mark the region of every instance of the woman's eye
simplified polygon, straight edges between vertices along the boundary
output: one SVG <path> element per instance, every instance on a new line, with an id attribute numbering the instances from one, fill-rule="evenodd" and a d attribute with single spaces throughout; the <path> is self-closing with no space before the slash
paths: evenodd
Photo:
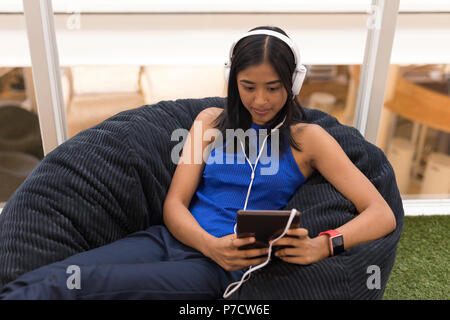
<path id="1" fill-rule="evenodd" d="M 278 90 L 281 88 L 279 87 L 269 87 L 268 90 L 269 92 L 273 92 Z M 245 90 L 250 91 L 252 91 L 256 88 L 252 87 L 244 87 Z"/>

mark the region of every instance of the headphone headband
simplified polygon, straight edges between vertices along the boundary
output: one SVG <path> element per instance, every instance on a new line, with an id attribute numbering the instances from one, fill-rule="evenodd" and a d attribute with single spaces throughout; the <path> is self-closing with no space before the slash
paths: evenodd
<path id="1" fill-rule="evenodd" d="M 275 37 L 286 43 L 290 48 L 294 56 L 296 66 L 299 65 L 300 61 L 300 57 L 298 48 L 296 44 L 288 37 L 278 32 L 270 30 L 263 29 L 261 30 L 255 30 L 248 32 L 241 36 L 236 39 L 233 43 L 230 49 L 229 56 L 229 61 L 231 62 L 232 57 L 234 49 L 236 45 L 240 40 L 249 36 L 256 35 L 267 35 Z"/>
<path id="2" fill-rule="evenodd" d="M 293 73 L 292 80 L 292 86 L 293 100 L 298 95 L 302 86 L 307 70 L 305 66 L 300 64 L 300 56 L 298 48 L 296 44 L 288 37 L 278 32 L 271 30 L 262 29 L 250 31 L 239 37 L 234 41 L 230 49 L 229 56 L 229 60 L 225 64 L 225 79 L 228 84 L 229 79 L 229 75 L 231 67 L 231 62 L 235 46 L 242 39 L 249 36 L 258 35 L 267 35 L 275 37 L 279 39 L 288 45 L 292 52 L 294 57 L 296 67 Z"/>

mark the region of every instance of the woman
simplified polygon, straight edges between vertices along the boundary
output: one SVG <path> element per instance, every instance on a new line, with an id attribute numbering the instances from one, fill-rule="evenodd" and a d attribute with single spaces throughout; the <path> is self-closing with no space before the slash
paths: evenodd
<path id="1" fill-rule="evenodd" d="M 282 29 L 271 27 L 261 27 L 252 30 L 266 34 L 247 34 L 232 48 L 230 57 L 227 105 L 225 109 L 207 108 L 197 116 L 185 144 L 164 204 L 163 214 L 166 227 L 154 226 L 102 247 L 82 253 L 27 273 L 3 288 L 0 298 L 11 299 L 69 299 L 73 298 L 96 299 L 213 299 L 221 297 L 227 285 L 240 279 L 248 267 L 262 263 L 267 259 L 267 248 L 239 250 L 240 247 L 255 242 L 253 238 L 237 238 L 233 230 L 237 209 L 282 209 L 298 188 L 317 170 L 358 209 L 359 215 L 336 230 L 310 238 L 306 229 L 300 228 L 289 230 L 288 236 L 278 240 L 277 245 L 290 245 L 275 254 L 286 263 L 311 264 L 339 252 L 329 240 L 330 235 L 343 240 L 344 249 L 385 236 L 395 229 L 395 220 L 392 211 L 376 189 L 348 158 L 335 140 L 320 126 L 309 124 L 295 98 L 300 89 L 304 72 L 299 63 L 297 55 Z M 228 130 L 269 129 L 272 134 L 261 144 L 261 136 L 247 145 L 235 135 L 226 140 L 223 149 L 217 139 Z M 267 175 L 261 173 L 273 164 L 267 162 L 268 156 L 249 159 L 254 144 L 259 157 L 264 150 L 272 155 L 278 153 L 276 170 Z M 228 161 L 209 161 L 222 158 Z"/>
<path id="2" fill-rule="evenodd" d="M 272 128 L 286 116 L 281 132 L 289 143 L 287 153 L 291 152 L 300 172 L 307 179 L 316 169 L 339 191 L 354 204 L 360 214 L 351 221 L 337 229 L 342 236 L 345 250 L 360 243 L 381 238 L 394 230 L 396 225 L 393 213 L 388 205 L 368 179 L 356 168 L 333 138 L 319 126 L 307 123 L 302 117 L 302 109 L 293 98 L 292 87 L 292 75 L 296 66 L 292 52 L 288 45 L 275 37 L 266 35 L 253 35 L 244 38 L 237 43 L 233 53 L 228 90 L 227 108 L 224 112 L 218 108 L 208 108 L 199 114 L 196 121 L 200 121 L 204 131 L 216 127 L 222 131 L 226 128 L 239 128 L 248 129 L 251 123 Z M 249 266 L 261 263 L 267 259 L 259 257 L 266 253 L 266 249 L 239 250 L 240 247 L 256 240 L 254 238 L 240 239 L 233 233 L 217 238 L 203 229 L 188 209 L 201 179 L 205 164 L 188 164 L 194 160 L 179 164 L 175 172 L 164 206 L 164 221 L 171 233 L 183 243 L 200 251 L 228 271 L 240 270 Z M 293 247 L 276 251 L 276 255 L 286 262 L 300 264 L 310 264 L 330 256 L 330 247 L 327 234 L 310 239 L 307 229 L 299 228 L 290 230 L 287 234 L 295 237 L 286 237 L 278 241 L 277 245 L 289 245 Z M 250 30 L 272 30 L 287 36 L 280 28 L 261 27 Z M 198 217 L 208 227 L 208 219 L 214 220 L 214 213 L 210 213 L 207 217 Z M 191 139 L 197 139 L 192 129 L 190 135 Z M 203 148 L 213 141 L 203 141 Z M 266 208 L 257 209 L 279 209 L 282 207 Z M 193 156 L 195 150 L 188 153 Z M 274 198 L 278 194 L 273 190 Z M 232 222 L 227 228 L 231 230 Z"/>

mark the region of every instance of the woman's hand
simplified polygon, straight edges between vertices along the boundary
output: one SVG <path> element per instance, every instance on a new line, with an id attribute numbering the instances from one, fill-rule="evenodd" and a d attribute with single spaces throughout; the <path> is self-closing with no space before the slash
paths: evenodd
<path id="1" fill-rule="evenodd" d="M 310 238 L 308 235 L 308 230 L 303 228 L 297 228 L 295 229 L 289 229 L 286 234 L 292 237 L 283 237 L 274 243 L 274 247 L 284 245 L 292 246 L 292 248 L 288 248 L 278 249 L 275 253 L 276 256 L 286 262 L 304 265 L 312 264 L 329 256 L 328 236 L 326 235 L 314 238 Z"/>
<path id="2" fill-rule="evenodd" d="M 255 242 L 255 238 L 237 238 L 236 234 L 231 234 L 220 238 L 216 238 L 208 244 L 205 254 L 206 255 L 213 260 L 223 268 L 228 271 L 233 271 L 242 269 L 254 265 L 260 264 L 267 260 L 268 248 L 239 250 L 239 247 L 250 244 Z"/>

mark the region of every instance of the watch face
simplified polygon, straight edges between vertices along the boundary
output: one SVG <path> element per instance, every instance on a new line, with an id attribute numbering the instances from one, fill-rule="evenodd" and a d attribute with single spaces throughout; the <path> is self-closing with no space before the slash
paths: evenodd
<path id="1" fill-rule="evenodd" d="M 333 254 L 336 255 L 337 255 L 343 252 L 344 250 L 343 238 L 342 235 L 340 235 L 335 237 L 334 237 L 331 239 L 333 247 Z"/>
<path id="2" fill-rule="evenodd" d="M 342 236 L 336 236 L 338 237 L 334 237 L 332 240 L 333 246 L 343 246 L 343 241 Z"/>

